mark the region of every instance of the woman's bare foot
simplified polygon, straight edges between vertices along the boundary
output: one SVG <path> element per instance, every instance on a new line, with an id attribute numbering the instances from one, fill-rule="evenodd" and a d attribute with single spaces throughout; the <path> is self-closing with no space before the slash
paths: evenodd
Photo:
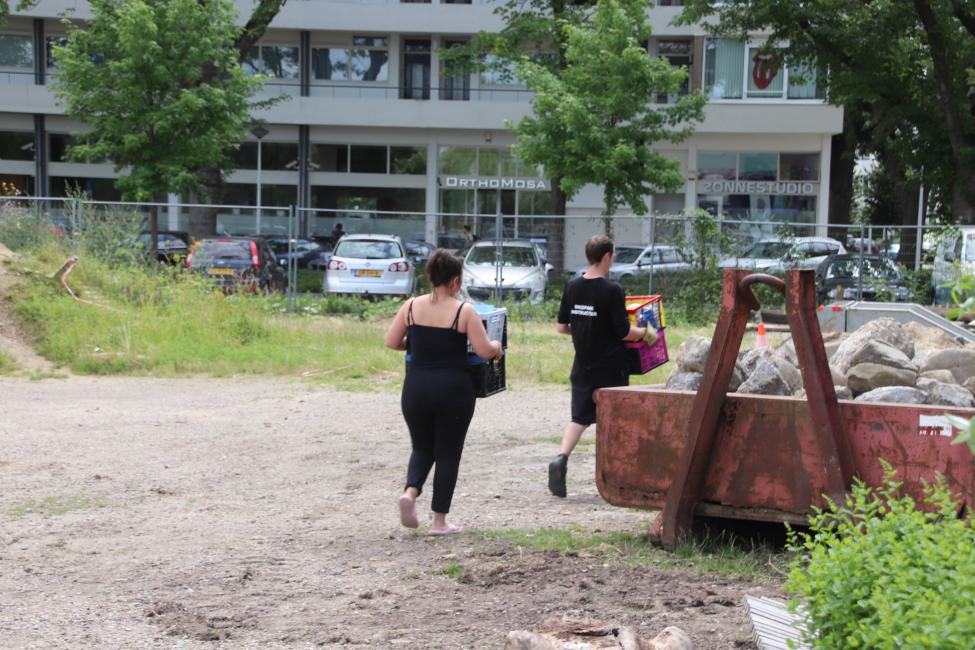
<path id="1" fill-rule="evenodd" d="M 434 512 L 432 524 L 431 525 L 428 534 L 432 536 L 439 536 L 455 534 L 460 532 L 462 528 L 446 523 L 446 513 L 440 513 Z"/>
<path id="2" fill-rule="evenodd" d="M 447 524 L 445 528 L 441 529 L 436 529 L 432 525 L 428 532 L 428 535 L 433 536 L 443 536 L 455 534 L 461 532 L 461 528 L 453 525 Z"/>
<path id="3" fill-rule="evenodd" d="M 411 492 L 412 489 L 408 489 L 399 499 L 398 502 L 400 513 L 400 519 L 401 523 L 404 527 L 413 529 L 418 527 L 418 520 L 415 507 L 416 501 L 416 495 Z"/>

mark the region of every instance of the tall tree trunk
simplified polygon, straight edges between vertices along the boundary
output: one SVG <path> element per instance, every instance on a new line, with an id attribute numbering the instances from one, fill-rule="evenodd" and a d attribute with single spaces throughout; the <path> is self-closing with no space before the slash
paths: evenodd
<path id="1" fill-rule="evenodd" d="M 242 63 L 248 55 L 251 48 L 262 38 L 271 22 L 285 5 L 286 0 L 258 0 L 246 24 L 242 27 L 234 45 L 238 53 L 238 58 Z M 216 206 L 221 201 L 222 189 L 222 170 L 216 167 L 196 170 L 197 176 L 201 179 L 203 196 L 192 202 L 196 203 L 204 203 Z M 193 237 L 207 236 L 216 234 L 216 222 L 218 211 L 216 207 L 190 208 L 189 215 L 190 230 Z"/>
<path id="2" fill-rule="evenodd" d="M 854 198 L 854 178 L 857 146 L 859 141 L 859 135 L 853 112 L 849 110 L 844 110 L 844 127 L 842 132 L 833 136 L 831 141 L 830 188 L 828 211 L 828 222 L 832 224 L 851 224 Z M 830 236 L 842 242 L 845 241 L 847 230 L 843 228 L 835 228 L 828 231 Z"/>
<path id="3" fill-rule="evenodd" d="M 949 35 L 944 34 L 944 25 L 937 15 L 929 0 L 913 0 L 914 7 L 923 26 L 928 43 L 944 121 L 946 134 L 952 150 L 952 158 L 956 168 L 956 178 L 953 200 L 954 216 L 957 223 L 975 224 L 975 166 L 971 161 L 971 152 L 975 150 L 975 132 L 972 116 L 974 98 L 965 96 L 966 84 L 960 83 L 950 60 Z M 961 74 L 967 74 L 968 70 L 962 70 Z"/>
<path id="4" fill-rule="evenodd" d="M 189 208 L 188 218 L 190 233 L 193 238 L 198 238 L 216 235 L 217 216 L 219 211 L 217 207 L 222 201 L 222 176 L 219 169 L 210 168 L 198 171 L 198 173 L 203 190 L 199 193 L 194 192 L 191 199 L 192 203 L 201 205 Z"/>

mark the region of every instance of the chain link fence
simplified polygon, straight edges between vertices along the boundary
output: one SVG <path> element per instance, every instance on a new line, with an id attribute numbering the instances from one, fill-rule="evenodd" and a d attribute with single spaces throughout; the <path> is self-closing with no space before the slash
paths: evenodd
<path id="1" fill-rule="evenodd" d="M 632 293 L 660 293 L 690 309 L 712 309 L 719 301 L 721 268 L 740 267 L 776 274 L 791 268 L 816 269 L 820 300 L 907 300 L 924 303 L 950 301 L 946 285 L 975 267 L 975 232 L 943 225 L 911 225 L 817 224 L 785 221 L 716 219 L 701 210 L 694 214 L 602 217 L 583 213 L 563 216 L 399 212 L 352 209 L 316 209 L 281 206 L 207 205 L 176 203 L 107 202 L 76 198 L 3 197 L 0 234 L 9 245 L 45 232 L 113 241 L 134 240 L 148 232 L 154 212 L 160 232 L 189 233 L 194 212 L 206 212 L 214 221 L 217 236 L 259 236 L 279 242 L 274 251 L 286 258 L 291 296 L 300 284 L 295 252 L 308 241 L 321 247 L 324 261 L 334 242 L 333 232 L 340 223 L 345 233 L 397 235 L 420 264 L 434 246 L 467 253 L 474 240 L 495 245 L 493 287 L 488 287 L 491 299 L 514 297 L 557 298 L 565 281 L 586 268 L 585 241 L 597 232 L 610 235 L 618 246 L 611 276 Z M 505 245 L 535 250 L 532 259 L 544 276 L 544 291 L 524 291 L 517 288 L 522 261 L 505 258 Z M 323 272 L 324 263 L 310 269 Z M 304 285 L 313 289 L 315 280 Z"/>

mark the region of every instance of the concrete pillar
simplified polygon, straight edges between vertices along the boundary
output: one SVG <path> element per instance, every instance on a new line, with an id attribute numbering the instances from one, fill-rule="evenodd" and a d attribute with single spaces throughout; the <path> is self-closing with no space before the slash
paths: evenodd
<path id="1" fill-rule="evenodd" d="M 310 127 L 306 125 L 299 125 L 298 132 L 298 208 L 308 208 L 310 204 Z M 303 236 L 310 235 L 309 213 L 302 210 L 299 214 L 299 227 Z"/>
<path id="2" fill-rule="evenodd" d="M 36 18 L 33 21 L 33 54 L 35 81 L 35 85 L 45 85 L 46 81 L 46 69 L 47 59 L 45 29 L 44 20 Z"/>
<path id="3" fill-rule="evenodd" d="M 429 142 L 427 146 L 426 193 L 425 240 L 430 243 L 436 245 L 439 225 L 437 215 L 439 208 L 438 201 L 439 197 L 438 162 L 438 145 L 434 142 Z"/>
<path id="4" fill-rule="evenodd" d="M 44 197 L 50 194 L 49 188 L 48 169 L 48 152 L 45 115 L 41 114 L 34 114 L 34 159 L 35 165 L 34 176 L 35 183 L 34 192 L 35 196 Z"/>
<path id="5" fill-rule="evenodd" d="M 167 222 L 166 229 L 171 230 L 179 230 L 180 206 L 181 198 L 178 194 L 172 193 L 167 194 Z"/>
<path id="6" fill-rule="evenodd" d="M 685 203 L 684 207 L 685 211 L 697 208 L 696 183 L 698 172 L 698 163 L 697 146 L 692 140 L 688 145 L 687 174 L 687 179 L 685 187 Z"/>
<path id="7" fill-rule="evenodd" d="M 832 137 L 825 133 L 821 138 L 820 163 L 820 184 L 819 194 L 817 198 L 816 214 L 817 232 L 817 236 L 827 236 L 827 226 L 829 218 L 830 174 L 831 158 L 831 143 Z"/>

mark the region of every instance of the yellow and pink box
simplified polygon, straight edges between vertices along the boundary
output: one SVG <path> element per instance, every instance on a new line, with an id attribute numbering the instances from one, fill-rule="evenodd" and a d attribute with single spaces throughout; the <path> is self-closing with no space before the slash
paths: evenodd
<path id="1" fill-rule="evenodd" d="M 653 327 L 657 334 L 657 339 L 652 345 L 645 341 L 624 344 L 630 351 L 630 374 L 644 374 L 665 363 L 669 360 L 665 334 L 666 320 L 662 296 L 658 295 L 648 295 L 644 296 L 625 296 L 625 305 L 630 320 L 633 325 L 640 327 Z"/>

